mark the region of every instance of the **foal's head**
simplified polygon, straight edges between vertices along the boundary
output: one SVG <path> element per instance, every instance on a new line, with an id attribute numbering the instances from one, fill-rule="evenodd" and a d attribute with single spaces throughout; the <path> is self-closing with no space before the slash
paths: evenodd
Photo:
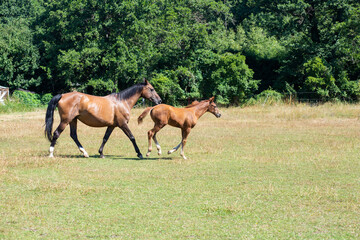
<path id="1" fill-rule="evenodd" d="M 218 118 L 222 117 L 221 116 L 220 112 L 216 105 L 214 101 L 214 97 L 211 97 L 209 100 L 209 106 L 207 111 L 212 113 L 213 114 Z"/>
<path id="2" fill-rule="evenodd" d="M 145 79 L 144 80 L 144 86 L 142 90 L 141 95 L 142 97 L 148 99 L 156 104 L 156 105 L 161 103 L 162 101 L 158 94 L 157 93 L 152 85 Z"/>

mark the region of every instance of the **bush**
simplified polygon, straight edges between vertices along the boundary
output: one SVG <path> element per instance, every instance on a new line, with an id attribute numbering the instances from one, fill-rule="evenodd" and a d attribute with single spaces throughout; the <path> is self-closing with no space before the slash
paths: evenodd
<path id="1" fill-rule="evenodd" d="M 21 101 L 17 99 L 7 100 L 9 99 L 5 100 L 5 104 L 4 105 L 0 104 L 0 113 L 4 113 L 19 112 L 25 112 L 34 110 L 34 107 L 31 107 L 21 102 Z"/>
<path id="2" fill-rule="evenodd" d="M 41 102 L 43 105 L 47 105 L 49 103 L 53 96 L 51 93 L 46 93 L 48 94 L 44 94 L 41 98 Z"/>
<path id="3" fill-rule="evenodd" d="M 183 99 L 185 94 L 183 90 L 181 88 L 179 84 L 173 81 L 163 74 L 159 73 L 160 74 L 157 74 L 152 78 L 151 83 L 156 91 L 165 103 L 172 105 L 176 105 L 179 99 Z"/>
<path id="4" fill-rule="evenodd" d="M 84 91 L 89 94 L 100 96 L 104 96 L 116 91 L 118 89 L 117 88 L 114 82 L 111 80 L 95 79 L 91 79 L 91 80 L 84 85 L 84 86 L 79 88 L 79 91 Z"/>
<path id="5" fill-rule="evenodd" d="M 303 65 L 305 69 L 305 75 L 306 79 L 305 80 L 304 87 L 309 91 L 316 93 L 318 98 L 321 100 L 329 100 L 337 98 L 340 92 L 339 88 L 336 86 L 335 79 L 331 73 L 330 69 L 324 64 L 322 58 L 316 57 L 307 62 Z"/>
<path id="6" fill-rule="evenodd" d="M 218 103 L 225 104 L 237 104 L 245 102 L 258 88 L 259 81 L 253 79 L 254 72 L 249 68 L 245 61 L 245 56 L 238 54 L 226 53 L 222 55 L 213 56 L 203 67 L 204 77 L 201 86 L 201 92 L 206 93 L 205 97 L 210 97 L 209 93 L 216 96 Z"/>
<path id="7" fill-rule="evenodd" d="M 274 90 L 270 89 L 268 90 L 266 90 L 255 96 L 255 98 L 251 98 L 247 101 L 245 105 L 249 106 L 256 105 L 261 105 L 259 104 L 266 105 L 273 105 L 282 102 L 283 96 L 282 94 Z"/>
<path id="8" fill-rule="evenodd" d="M 6 100 L 4 105 L 0 105 L 0 113 L 21 112 L 32 111 L 36 108 L 39 107 L 46 106 L 53 96 L 49 93 L 42 95 L 42 96 L 38 94 L 24 91 L 15 90 L 12 95 L 12 99 Z"/>
<path id="9" fill-rule="evenodd" d="M 38 107 L 42 105 L 41 102 L 41 98 L 39 94 L 23 91 L 15 90 L 12 95 L 12 97 L 24 104 L 30 107 Z"/>

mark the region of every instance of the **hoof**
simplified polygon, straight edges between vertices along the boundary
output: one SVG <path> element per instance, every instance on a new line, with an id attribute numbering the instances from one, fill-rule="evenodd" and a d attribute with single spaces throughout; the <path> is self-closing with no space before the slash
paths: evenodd
<path id="1" fill-rule="evenodd" d="M 137 155 L 139 159 L 143 159 L 143 157 L 141 153 Z"/>
<path id="2" fill-rule="evenodd" d="M 80 152 L 82 152 L 84 157 L 87 158 L 89 158 L 89 156 L 87 152 L 86 152 L 84 148 L 79 148 Z"/>
<path id="3" fill-rule="evenodd" d="M 147 152 L 146 157 L 149 157 L 150 153 L 151 152 Z"/>
<path id="4" fill-rule="evenodd" d="M 101 154 L 100 157 L 101 158 L 105 158 L 105 156 Z"/>
<path id="5" fill-rule="evenodd" d="M 54 156 L 55 155 L 51 154 L 50 153 L 49 158 L 54 158 Z"/>
<path id="6" fill-rule="evenodd" d="M 158 153 L 159 157 L 162 153 L 160 150 Z"/>

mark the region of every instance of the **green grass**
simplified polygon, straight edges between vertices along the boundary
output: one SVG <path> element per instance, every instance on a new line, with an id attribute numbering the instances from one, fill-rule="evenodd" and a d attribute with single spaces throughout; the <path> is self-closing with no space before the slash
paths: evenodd
<path id="1" fill-rule="evenodd" d="M 7 100 L 6 99 L 5 104 L 0 104 L 0 114 L 8 113 L 21 112 L 26 112 L 33 111 L 37 108 L 24 103 L 16 99 L 11 99 L 13 100 Z M 45 106 L 43 106 L 40 108 L 45 108 Z"/>
<path id="2" fill-rule="evenodd" d="M 185 151 L 188 160 L 182 160 L 178 152 L 157 157 L 155 145 L 149 159 L 137 160 L 131 143 L 119 129 L 115 130 L 104 150 L 105 159 L 100 159 L 97 154 L 105 129 L 97 129 L 78 124 L 79 139 L 90 155 L 88 159 L 82 158 L 70 136 L 68 127 L 62 134 L 55 149 L 55 158 L 51 159 L 47 157 L 49 145 L 43 134 L 44 111 L 0 115 L 0 239 L 168 239 L 359 239 L 360 235 L 360 150 L 360 136 L 359 105 L 326 105 L 313 107 L 295 106 L 251 107 L 222 109 L 222 116 L 219 120 L 210 114 L 204 115 L 190 134 Z M 142 109 L 133 109 L 130 127 L 144 156 L 147 148 L 147 132 L 153 125 L 148 115 L 143 125 L 137 126 L 136 119 Z M 164 153 L 180 142 L 180 129 L 166 127 L 157 134 Z M 59 123 L 56 112 L 55 124 Z"/>

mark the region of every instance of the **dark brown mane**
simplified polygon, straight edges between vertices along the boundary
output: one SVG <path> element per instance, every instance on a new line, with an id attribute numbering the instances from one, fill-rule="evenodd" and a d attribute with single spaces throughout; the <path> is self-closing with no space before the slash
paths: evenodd
<path id="1" fill-rule="evenodd" d="M 119 100 L 125 100 L 131 97 L 135 94 L 139 92 L 143 89 L 144 85 L 143 83 L 139 83 L 137 84 L 132 86 L 120 92 L 116 93 L 115 93 L 110 94 L 114 96 Z"/>

